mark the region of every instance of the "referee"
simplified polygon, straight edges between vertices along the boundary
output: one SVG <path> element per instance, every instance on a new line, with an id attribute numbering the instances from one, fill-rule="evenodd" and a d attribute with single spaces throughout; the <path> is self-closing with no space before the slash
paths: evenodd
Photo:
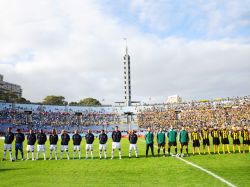
<path id="1" fill-rule="evenodd" d="M 154 146 L 153 148 L 154 140 L 154 136 L 152 132 L 151 131 L 150 127 L 148 127 L 148 130 L 146 134 L 145 133 L 146 147 L 146 157 L 148 157 L 148 151 L 150 147 L 152 155 L 154 158 Z"/>

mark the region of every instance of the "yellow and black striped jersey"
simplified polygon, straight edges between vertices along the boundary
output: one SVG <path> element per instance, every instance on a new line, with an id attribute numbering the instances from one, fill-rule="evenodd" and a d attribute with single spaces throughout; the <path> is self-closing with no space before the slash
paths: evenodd
<path id="1" fill-rule="evenodd" d="M 223 129 L 220 131 L 220 135 L 223 139 L 227 139 L 229 135 L 229 131 L 227 129 Z"/>
<path id="2" fill-rule="evenodd" d="M 215 129 L 211 131 L 211 136 L 214 138 L 219 138 L 219 134 L 220 136 L 219 131 L 219 130 L 216 129 L 215 131 Z"/>
<path id="3" fill-rule="evenodd" d="M 203 139 L 209 139 L 209 130 L 207 129 L 208 130 L 203 129 L 201 134 Z"/>
<path id="4" fill-rule="evenodd" d="M 232 131 L 231 136 L 233 139 L 234 140 L 239 139 L 240 133 L 239 131 Z"/>
<path id="5" fill-rule="evenodd" d="M 244 141 L 245 140 L 250 140 L 249 135 L 249 131 L 247 130 L 242 130 L 241 135 Z"/>
<path id="6" fill-rule="evenodd" d="M 191 134 L 191 140 L 200 140 L 200 136 L 198 132 L 193 131 Z"/>

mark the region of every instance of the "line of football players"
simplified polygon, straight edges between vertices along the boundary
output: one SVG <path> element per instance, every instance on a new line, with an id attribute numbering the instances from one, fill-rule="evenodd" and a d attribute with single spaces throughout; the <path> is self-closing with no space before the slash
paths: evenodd
<path id="1" fill-rule="evenodd" d="M 215 126 L 210 132 L 208 128 L 206 127 L 199 132 L 196 127 L 194 130 L 191 134 L 191 138 L 193 141 L 193 154 L 195 153 L 195 149 L 197 149 L 199 155 L 200 153 L 200 143 L 199 143 L 202 139 L 204 154 L 206 153 L 206 147 L 209 154 L 210 154 L 210 148 L 209 135 L 211 134 L 212 139 L 213 143 L 214 153 L 216 153 L 220 154 L 220 144 L 222 144 L 222 152 L 225 154 L 227 150 L 227 153 L 231 153 L 230 150 L 230 142 L 229 138 L 231 137 L 233 146 L 233 153 L 237 152 L 236 151 L 236 145 L 240 154 L 241 152 L 241 147 L 240 136 L 242 137 L 243 143 L 242 141 L 243 147 L 243 153 L 245 153 L 247 148 L 248 148 L 250 153 L 250 144 L 249 131 L 246 124 L 242 130 L 240 127 L 234 127 L 230 130 L 223 125 L 220 130 Z"/>
<path id="2" fill-rule="evenodd" d="M 224 154 L 226 152 L 225 148 L 227 148 L 227 152 L 230 153 L 229 137 L 231 136 L 233 143 L 233 150 L 234 154 L 238 145 L 238 152 L 241 153 L 241 149 L 240 136 L 242 136 L 243 142 L 243 153 L 245 153 L 247 146 L 250 153 L 250 143 L 249 132 L 246 125 L 243 129 L 232 127 L 231 133 L 224 125 L 220 130 L 215 126 L 211 131 L 205 126 L 200 132 L 196 127 L 192 132 L 188 133 L 184 126 L 179 133 L 180 154 L 177 154 L 177 132 L 172 126 L 167 133 L 168 141 L 168 155 L 170 155 L 170 150 L 172 146 L 175 147 L 175 155 L 184 157 L 183 150 L 184 146 L 188 157 L 188 150 L 189 140 L 191 139 L 193 147 L 193 155 L 197 151 L 200 155 L 200 146 L 202 140 L 204 154 L 206 154 L 206 148 L 210 155 L 210 134 L 213 140 L 214 154 L 220 154 L 220 143 L 222 143 L 222 150 Z M 42 130 L 36 135 L 31 129 L 27 137 L 27 160 L 29 160 L 30 152 L 31 154 L 32 160 L 35 160 L 34 155 L 34 146 L 37 141 L 37 145 L 36 160 L 42 151 L 45 161 L 46 159 L 46 148 L 45 144 L 48 138 Z M 16 135 L 11 132 L 11 128 L 8 128 L 8 131 L 5 136 L 4 153 L 3 161 L 6 159 L 6 152 L 10 151 L 10 159 L 13 160 L 12 155 L 12 144 L 15 135 L 15 160 L 18 158 L 18 151 L 21 152 L 22 161 L 24 159 L 23 144 L 25 137 L 18 128 Z M 112 146 L 111 159 L 113 159 L 115 149 L 118 149 L 120 159 L 122 158 L 120 140 L 121 142 L 121 134 L 117 126 L 112 133 Z M 82 137 L 76 129 L 72 137 L 73 143 L 73 160 L 76 156 L 76 151 L 80 160 L 81 156 L 81 150 L 80 146 L 82 139 Z M 107 159 L 107 147 L 106 143 L 109 138 L 103 129 L 99 136 L 99 157 L 102 158 L 102 153 L 104 154 L 104 158 Z M 61 135 L 60 158 L 61 160 L 64 152 L 69 160 L 68 146 L 70 139 L 70 137 L 64 129 Z M 57 160 L 57 150 L 58 136 L 54 128 L 49 138 L 50 146 L 50 161 L 52 157 L 53 152 L 56 160 Z M 160 150 L 163 149 L 163 156 L 166 156 L 165 146 L 166 144 L 166 134 L 161 127 L 156 137 L 158 146 L 158 157 L 160 154 Z M 149 127 L 147 133 L 145 134 L 146 146 L 146 158 L 150 147 L 152 155 L 154 157 L 154 134 Z M 89 129 L 88 132 L 85 136 L 86 144 L 86 159 L 88 159 L 88 155 L 90 151 L 90 154 L 93 160 L 93 148 L 94 136 Z M 133 131 L 129 135 L 129 157 L 130 159 L 133 148 L 138 159 L 138 151 L 137 142 L 138 138 L 136 133 Z"/>
<path id="3" fill-rule="evenodd" d="M 4 155 L 2 160 L 6 160 L 6 154 L 8 150 L 10 154 L 10 160 L 14 160 L 18 159 L 18 152 L 20 151 L 21 155 L 21 159 L 24 160 L 23 142 L 25 141 L 25 137 L 21 130 L 17 128 L 17 133 L 15 134 L 11 132 L 11 128 L 8 128 L 6 135 L 5 133 L 4 151 Z M 42 130 L 36 135 L 31 129 L 26 137 L 27 141 L 27 155 L 26 160 L 29 160 L 31 155 L 32 160 L 38 160 L 40 153 L 43 153 L 44 160 L 46 160 L 46 148 L 45 144 L 47 140 L 46 134 Z M 117 148 L 119 152 L 119 158 L 122 159 L 120 140 L 121 142 L 121 133 L 117 126 L 112 133 L 112 150 L 111 159 L 115 158 L 114 157 L 114 152 Z M 60 155 L 60 159 L 64 158 L 63 157 L 63 153 L 65 152 L 68 160 L 70 159 L 68 144 L 69 146 L 70 137 L 68 133 L 64 130 L 62 130 L 61 137 Z M 49 141 L 50 145 L 49 149 L 50 151 L 50 155 L 49 160 L 53 159 L 52 158 L 52 154 L 54 153 L 55 160 L 59 159 L 58 158 L 57 147 L 58 140 L 58 136 L 54 128 L 49 136 Z M 81 150 L 80 146 L 82 141 L 82 137 L 76 129 L 72 137 L 73 145 L 73 159 L 77 158 L 76 157 L 76 153 L 78 152 L 78 158 L 81 159 Z M 107 159 L 107 145 L 106 145 L 108 138 L 107 134 L 102 130 L 99 136 L 99 158 L 102 159 L 102 154 L 104 154 L 104 158 Z M 88 159 L 89 151 L 92 160 L 94 158 L 93 153 L 93 143 L 95 138 L 89 129 L 88 132 L 85 136 L 86 144 L 86 159 Z M 129 149 L 129 156 L 131 159 L 131 153 L 134 148 L 136 157 L 138 157 L 137 136 L 133 130 L 129 136 L 129 140 L 130 144 Z M 15 156 L 13 159 L 12 152 L 12 144 L 15 137 Z M 37 151 L 35 156 L 35 145 L 37 141 Z"/>
<path id="4" fill-rule="evenodd" d="M 238 152 L 241 153 L 241 148 L 240 135 L 243 140 L 243 153 L 245 153 L 247 146 L 250 153 L 250 142 L 249 131 L 246 125 L 243 129 L 233 127 L 231 132 L 224 126 L 219 130 L 216 126 L 210 131 L 206 126 L 200 131 L 195 127 L 192 132 L 188 133 L 183 126 L 180 132 L 179 132 L 180 154 L 177 154 L 177 131 L 171 126 L 170 130 L 167 132 L 168 142 L 168 155 L 170 155 L 170 150 L 172 146 L 175 147 L 175 154 L 172 154 L 174 157 L 175 155 L 184 157 L 183 148 L 186 147 L 186 152 L 188 157 L 188 150 L 189 140 L 191 139 L 193 147 L 193 155 L 197 151 L 200 155 L 200 145 L 202 140 L 204 154 L 206 154 L 206 147 L 210 155 L 210 140 L 209 138 L 211 134 L 214 150 L 214 154 L 220 154 L 220 144 L 222 144 L 222 150 L 224 154 L 227 147 L 227 152 L 230 153 L 230 149 L 229 138 L 231 136 L 233 143 L 233 153 L 237 152 L 236 151 L 236 145 L 238 148 Z M 163 149 L 163 156 L 166 156 L 166 150 L 165 152 L 166 142 L 166 134 L 161 127 L 156 137 L 158 146 L 158 157 L 160 154 L 160 150 Z M 152 155 L 154 157 L 154 134 L 149 127 L 147 133 L 145 134 L 146 144 L 146 158 L 148 155 L 148 151 L 150 147 Z M 191 138 L 188 137 L 191 136 Z"/>

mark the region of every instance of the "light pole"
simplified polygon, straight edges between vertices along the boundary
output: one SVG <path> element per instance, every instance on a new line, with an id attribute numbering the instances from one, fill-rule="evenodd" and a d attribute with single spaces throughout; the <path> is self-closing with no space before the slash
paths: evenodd
<path id="1" fill-rule="evenodd" d="M 131 127 L 132 115 L 135 115 L 131 112 L 124 112 L 124 114 L 126 117 L 127 122 L 129 129 L 129 131 L 131 131 Z"/>

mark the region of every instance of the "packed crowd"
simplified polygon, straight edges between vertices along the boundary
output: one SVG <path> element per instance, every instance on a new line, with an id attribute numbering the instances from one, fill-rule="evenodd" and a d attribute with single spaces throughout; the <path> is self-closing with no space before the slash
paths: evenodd
<path id="1" fill-rule="evenodd" d="M 205 125 L 211 128 L 215 126 L 221 127 L 220 126 L 224 125 L 230 128 L 232 126 L 241 126 L 250 124 L 250 96 L 245 97 L 241 97 L 224 99 L 207 101 L 208 100 L 177 103 L 160 104 L 135 106 L 129 107 L 80 107 L 58 106 L 47 106 L 31 104 L 29 105 L 16 105 L 12 103 L 0 103 L 0 134 L 3 126 L 6 124 L 15 129 L 15 125 L 20 127 L 23 126 L 30 127 L 35 130 L 38 129 L 46 129 L 51 130 L 51 128 L 66 129 L 70 131 L 76 127 L 80 130 L 84 130 L 84 127 L 95 126 L 101 127 L 122 124 L 127 122 L 127 117 L 123 114 L 128 111 L 133 114 L 130 121 L 130 124 L 141 128 L 140 130 L 146 129 L 147 127 L 168 129 L 171 125 L 180 130 L 183 125 L 188 129 L 196 127 L 201 128 Z M 98 129 L 91 129 L 94 130 L 101 130 L 100 128 Z"/>
<path id="2" fill-rule="evenodd" d="M 14 130 L 18 128 L 25 132 L 29 132 L 29 129 L 34 129 L 32 130 L 37 131 L 40 129 L 44 129 L 46 133 L 51 131 L 51 129 L 55 128 L 60 131 L 63 129 L 65 129 L 70 132 L 73 132 L 76 128 L 81 132 L 87 131 L 90 125 L 93 132 L 97 132 L 104 128 L 104 126 L 106 130 L 111 130 L 115 124 L 120 124 L 120 120 L 119 115 L 113 112 L 107 111 L 93 111 L 89 110 L 77 112 L 73 111 L 53 110 L 54 111 L 37 109 L 29 110 L 25 110 L 19 107 L 14 108 L 10 107 L 0 109 L 0 135 L 3 135 L 5 131 L 8 127 L 12 127 Z"/>
<path id="3" fill-rule="evenodd" d="M 99 113 L 95 112 L 87 113 L 81 113 L 59 112 L 42 112 L 36 111 L 31 114 L 25 113 L 26 112 L 10 109 L 5 109 L 0 111 L 0 123 L 11 123 L 19 125 L 20 124 L 24 124 L 31 123 L 34 125 L 49 125 L 53 126 L 70 125 L 70 126 L 79 125 L 85 126 L 92 125 L 100 125 L 104 123 L 119 123 L 120 120 L 118 116 L 114 113 Z"/>
<path id="4" fill-rule="evenodd" d="M 151 107 L 147 107 L 139 111 L 137 115 L 138 125 L 143 128 L 150 126 L 159 127 L 159 126 L 163 127 L 168 128 L 172 125 L 179 130 L 181 126 L 184 126 L 192 128 L 196 126 L 201 128 L 205 125 L 210 127 L 226 125 L 227 126 L 241 126 L 250 124 L 250 97 L 245 97 L 241 99 L 238 98 L 234 100 L 224 101 L 202 102 L 194 102 L 181 104 L 177 105 L 177 104 L 171 106 L 169 105 L 156 105 Z"/>

